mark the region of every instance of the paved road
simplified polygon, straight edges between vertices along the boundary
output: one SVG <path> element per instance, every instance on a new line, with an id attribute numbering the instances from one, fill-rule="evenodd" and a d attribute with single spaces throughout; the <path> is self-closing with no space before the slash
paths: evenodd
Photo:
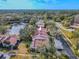
<path id="1" fill-rule="evenodd" d="M 66 41 L 65 41 L 63 36 L 57 36 L 56 39 L 59 39 L 61 41 L 64 48 L 66 52 L 70 59 L 77 59 L 77 58 L 74 54 L 69 46 Z"/>

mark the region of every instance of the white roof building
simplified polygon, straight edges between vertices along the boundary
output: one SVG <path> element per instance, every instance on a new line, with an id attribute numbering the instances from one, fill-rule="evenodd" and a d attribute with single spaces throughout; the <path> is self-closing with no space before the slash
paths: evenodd
<path id="1" fill-rule="evenodd" d="M 62 44 L 59 40 L 55 39 L 54 40 L 55 44 L 54 45 L 56 49 L 64 49 Z"/>

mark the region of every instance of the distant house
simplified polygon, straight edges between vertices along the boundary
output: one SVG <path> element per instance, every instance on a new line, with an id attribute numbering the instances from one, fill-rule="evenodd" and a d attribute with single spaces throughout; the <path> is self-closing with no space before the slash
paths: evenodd
<path id="1" fill-rule="evenodd" d="M 5 48 L 6 46 L 7 48 L 9 47 L 12 48 L 10 47 L 15 47 L 18 42 L 17 37 L 15 36 L 0 36 L 0 46 Z"/>
<path id="2" fill-rule="evenodd" d="M 79 15 L 76 15 L 72 21 L 71 22 L 71 26 L 69 27 L 75 28 L 79 28 Z"/>
<path id="3" fill-rule="evenodd" d="M 44 28 L 44 23 L 41 19 L 40 21 L 36 23 L 37 27 L 36 31 L 33 36 L 32 39 L 32 41 L 31 48 L 35 48 L 35 49 L 44 47 L 48 46 L 49 42 L 49 38 L 48 37 L 46 28 Z"/>
<path id="4" fill-rule="evenodd" d="M 76 15 L 74 19 L 74 25 L 79 25 L 79 15 Z"/>

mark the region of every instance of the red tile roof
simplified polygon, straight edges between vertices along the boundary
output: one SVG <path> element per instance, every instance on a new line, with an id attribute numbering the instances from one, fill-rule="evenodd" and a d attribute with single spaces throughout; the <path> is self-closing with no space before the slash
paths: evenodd
<path id="1" fill-rule="evenodd" d="M 15 45 L 17 41 L 17 37 L 15 36 L 2 36 L 4 37 L 0 37 L 0 40 L 1 42 L 8 41 L 12 44 Z"/>
<path id="2" fill-rule="evenodd" d="M 17 43 L 17 39 L 16 36 L 11 36 L 9 40 L 12 45 L 15 45 Z"/>

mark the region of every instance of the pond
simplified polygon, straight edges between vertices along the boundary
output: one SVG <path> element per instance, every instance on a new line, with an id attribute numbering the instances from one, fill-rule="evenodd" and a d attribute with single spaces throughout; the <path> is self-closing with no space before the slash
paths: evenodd
<path id="1" fill-rule="evenodd" d="M 21 33 L 19 33 L 21 29 L 23 29 L 26 25 L 27 24 L 22 22 L 20 23 L 15 23 L 11 24 L 11 28 L 9 28 L 6 34 L 11 35 L 19 35 Z"/>

